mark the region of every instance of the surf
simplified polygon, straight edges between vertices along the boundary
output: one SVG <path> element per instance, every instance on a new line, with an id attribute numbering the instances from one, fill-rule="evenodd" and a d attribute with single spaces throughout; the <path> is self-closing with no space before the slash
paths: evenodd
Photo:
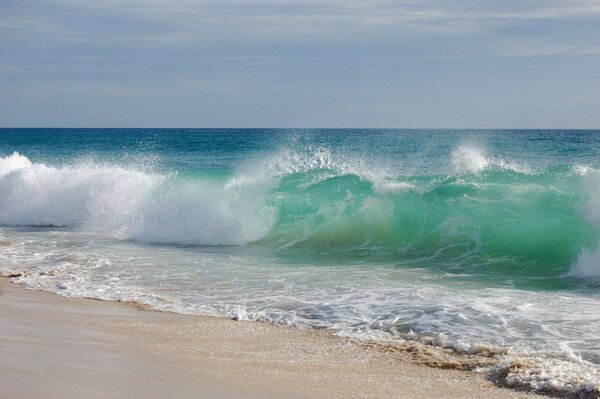
<path id="1" fill-rule="evenodd" d="M 600 174 L 592 169 L 558 167 L 536 170 L 488 157 L 483 150 L 471 146 L 457 146 L 449 156 L 453 173 L 401 175 L 385 168 L 374 170 L 359 159 L 351 159 L 322 147 L 298 153 L 284 148 L 262 159 L 249 161 L 231 171 L 163 172 L 153 172 L 131 166 L 111 166 L 90 162 L 53 166 L 31 162 L 26 156 L 16 153 L 0 159 L 0 224 L 15 226 L 64 226 L 127 240 L 186 245 L 250 245 L 268 248 L 278 252 L 300 252 L 314 256 L 405 263 L 416 262 L 448 270 L 459 267 L 464 271 L 537 276 L 570 274 L 590 277 L 598 274 L 595 263 L 600 203 L 597 198 Z"/>

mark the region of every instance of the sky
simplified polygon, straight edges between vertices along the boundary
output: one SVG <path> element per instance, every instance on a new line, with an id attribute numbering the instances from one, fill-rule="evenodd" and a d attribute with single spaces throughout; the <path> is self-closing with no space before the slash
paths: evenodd
<path id="1" fill-rule="evenodd" d="M 600 128 L 600 0 L 505 0 L 499 1 L 381 0 L 0 0 L 0 127 L 312 127 L 433 128 Z"/>

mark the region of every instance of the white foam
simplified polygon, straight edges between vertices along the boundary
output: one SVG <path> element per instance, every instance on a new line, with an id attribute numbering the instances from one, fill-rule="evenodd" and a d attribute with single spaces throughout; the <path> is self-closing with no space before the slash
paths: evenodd
<path id="1" fill-rule="evenodd" d="M 456 147 L 452 152 L 451 157 L 451 161 L 454 168 L 454 172 L 460 174 L 468 173 L 477 174 L 490 168 L 497 168 L 523 174 L 531 174 L 536 171 L 524 163 L 519 163 L 505 160 L 499 157 L 495 157 L 488 155 L 486 149 L 482 146 L 471 144 L 464 144 Z"/>
<path id="2" fill-rule="evenodd" d="M 221 185 L 197 179 L 192 180 L 176 179 L 172 176 L 149 173 L 130 168 L 108 166 L 83 163 L 72 166 L 56 167 L 32 163 L 26 158 L 16 153 L 0 160 L 0 223 L 8 225 L 44 225 L 76 227 L 90 232 L 98 232 L 125 239 L 136 239 L 155 242 L 217 245 L 246 243 L 260 239 L 269 231 L 273 221 L 274 211 L 266 205 L 264 195 L 267 185 L 257 183 L 251 179 L 234 185 Z"/>
<path id="3" fill-rule="evenodd" d="M 0 176 L 3 176 L 13 171 L 23 168 L 31 166 L 31 162 L 26 157 L 22 155 L 15 151 L 12 155 L 5 157 L 0 157 Z"/>
<path id="4" fill-rule="evenodd" d="M 486 155 L 484 148 L 473 145 L 460 145 L 453 150 L 452 155 L 452 163 L 457 173 L 478 173 L 485 169 L 490 163 Z"/>
<path id="5" fill-rule="evenodd" d="M 572 359 L 566 360 L 560 358 L 547 356 L 530 356 L 522 357 L 514 355 L 504 357 L 497 366 L 493 367 L 494 374 L 503 376 L 500 382 L 510 386 L 555 394 L 574 396 L 584 398 L 596 398 L 600 391 L 600 375 L 593 365 L 581 360 L 576 361 Z"/>
<path id="6" fill-rule="evenodd" d="M 593 249 L 584 248 L 580 253 L 574 265 L 573 265 L 569 274 L 573 276 L 582 277 L 600 277 L 600 249 L 591 250 Z"/>
<path id="7" fill-rule="evenodd" d="M 376 192 L 380 194 L 397 193 L 401 193 L 409 191 L 415 191 L 416 187 L 414 184 L 405 182 L 384 181 L 382 182 L 377 182 L 374 186 Z"/>

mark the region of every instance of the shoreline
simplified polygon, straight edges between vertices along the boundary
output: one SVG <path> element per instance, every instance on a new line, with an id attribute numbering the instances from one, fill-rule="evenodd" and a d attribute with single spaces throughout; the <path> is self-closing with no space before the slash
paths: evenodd
<path id="1" fill-rule="evenodd" d="M 339 338 L 326 331 L 300 330 L 251 321 L 236 321 L 225 317 L 195 316 L 141 309 L 122 303 L 89 299 L 64 297 L 48 292 L 30 290 L 2 276 L 0 283 L 0 355 L 3 360 L 0 370 L 0 396 L 10 398 L 105 398 L 160 398 L 168 396 L 182 398 L 417 398 L 430 397 L 461 398 L 541 398 L 546 396 L 499 387 L 479 373 L 431 367 L 416 363 L 406 351 L 387 351 Z"/>

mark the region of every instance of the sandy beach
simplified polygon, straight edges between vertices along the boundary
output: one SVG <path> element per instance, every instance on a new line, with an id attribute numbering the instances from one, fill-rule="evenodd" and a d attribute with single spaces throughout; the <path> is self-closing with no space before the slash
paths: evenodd
<path id="1" fill-rule="evenodd" d="M 1 278 L 0 315 L 0 398 L 161 398 L 166 397 L 189 398 L 426 398 L 531 398 L 540 396 L 497 387 L 482 375 L 473 372 L 439 369 L 416 364 L 403 355 L 360 346 L 321 331 L 302 331 L 253 322 L 236 321 L 225 318 L 191 316 L 144 310 L 126 304 L 85 299 L 66 298 L 49 293 L 29 290 Z"/>

